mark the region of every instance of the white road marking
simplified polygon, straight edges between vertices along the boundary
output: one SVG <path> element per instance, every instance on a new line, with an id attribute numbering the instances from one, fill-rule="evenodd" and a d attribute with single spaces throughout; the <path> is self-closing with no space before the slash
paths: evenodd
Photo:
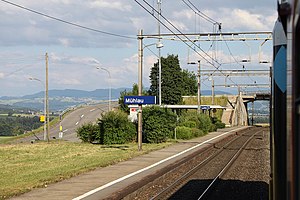
<path id="1" fill-rule="evenodd" d="M 84 116 L 84 114 L 82 114 L 80 118 L 83 118 Z"/>
<path id="2" fill-rule="evenodd" d="M 214 137 L 201 143 L 194 146 L 179 153 L 167 158 L 160 161 L 149 166 L 139 170 L 127 175 L 115 180 L 88 192 L 82 195 L 75 198 L 72 199 L 74 200 L 80 200 L 89 196 L 104 189 L 113 185 L 124 180 L 140 173 L 157 166 L 163 163 L 179 156 L 194 149 L 207 143 L 220 137 L 233 132 L 238 131 L 245 128 L 246 127 L 242 127 L 237 129 L 229 131 Z"/>
<path id="3" fill-rule="evenodd" d="M 93 109 L 91 109 L 90 112 L 92 112 L 96 110 L 95 108 Z"/>
<path id="4" fill-rule="evenodd" d="M 77 126 L 79 123 L 79 121 L 77 121 L 75 125 Z"/>

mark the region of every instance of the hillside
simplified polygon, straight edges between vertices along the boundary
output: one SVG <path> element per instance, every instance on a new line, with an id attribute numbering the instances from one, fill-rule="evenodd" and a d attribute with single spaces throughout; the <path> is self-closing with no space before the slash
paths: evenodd
<path id="1" fill-rule="evenodd" d="M 63 90 L 49 90 L 49 108 L 51 112 L 55 112 L 64 110 L 70 107 L 80 105 L 80 104 L 97 103 L 101 101 L 107 101 L 109 98 L 109 89 L 97 89 L 93 91 L 89 91 L 70 89 Z M 37 93 L 23 96 L 19 97 L 10 97 L 6 96 L 0 97 L 0 103 L 5 107 L 9 106 L 14 107 L 21 108 L 25 108 L 42 111 L 44 108 L 44 92 L 39 92 Z M 130 88 L 119 88 L 111 90 L 111 100 L 118 100 L 120 93 L 125 90 L 129 91 L 133 90 Z M 212 91 L 206 90 L 201 91 L 202 95 L 210 95 Z M 228 94 L 221 91 L 216 91 L 215 94 Z"/>
<path id="2" fill-rule="evenodd" d="M 54 112 L 65 109 L 72 106 L 81 105 L 79 104 L 95 103 L 101 101 L 107 101 L 109 98 L 109 89 L 99 89 L 92 91 L 88 91 L 69 89 L 63 90 L 49 90 L 49 107 L 50 111 Z M 5 105 L 13 107 L 22 107 L 39 110 L 43 110 L 44 106 L 44 92 L 39 92 L 34 94 L 17 97 L 10 97 L 6 96 L 0 97 L 0 104 L 3 104 L 3 108 Z M 111 100 L 116 100 L 120 97 L 120 92 L 126 90 L 131 90 L 128 88 L 119 88 L 111 90 Z"/>

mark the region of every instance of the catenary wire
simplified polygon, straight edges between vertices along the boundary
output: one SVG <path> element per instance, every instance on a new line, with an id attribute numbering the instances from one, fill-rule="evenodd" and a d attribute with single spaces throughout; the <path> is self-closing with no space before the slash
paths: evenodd
<path id="1" fill-rule="evenodd" d="M 181 41 L 185 44 L 201 57 L 215 68 L 223 74 L 223 72 L 219 70 L 219 67 L 222 65 L 219 63 L 208 54 L 200 47 L 196 45 L 193 41 L 184 34 L 174 25 L 167 19 L 162 15 L 160 14 L 161 17 L 167 22 L 182 35 L 191 43 L 193 44 L 203 52 L 206 56 L 210 58 L 218 64 L 218 66 L 215 66 L 214 63 L 213 63 L 202 55 L 197 51 L 194 49 L 192 45 L 185 41 L 177 34 L 173 31 L 164 23 L 154 15 L 153 15 L 151 11 L 149 11 L 146 7 L 136 0 L 134 1 L 140 6 L 147 12 L 150 14 L 157 20 L 168 30 Z M 142 1 L 147 4 L 151 9 L 157 13 L 159 13 L 156 9 L 147 2 L 144 0 Z M 237 82 L 236 84 L 231 78 L 229 80 L 235 85 L 237 86 Z M 224 75 L 225 77 L 225 74 Z"/>
<path id="2" fill-rule="evenodd" d="M 215 26 L 216 24 L 217 26 L 218 24 L 220 33 L 222 33 L 221 27 L 221 23 L 220 23 L 206 15 L 202 12 L 189 0 L 182 0 L 194 13 L 211 23 Z M 234 59 L 235 63 L 236 63 L 244 67 L 244 65 L 243 65 L 237 61 L 228 45 L 227 41 L 225 41 L 226 46 L 229 52 L 231 57 Z M 257 85 L 256 81 L 251 77 L 248 74 L 249 79 L 251 79 L 251 81 Z M 214 70 L 214 72 L 212 74 L 217 71 L 218 70 Z M 209 47 L 211 48 L 213 44 Z M 257 89 L 259 90 L 258 86 Z"/>
<path id="3" fill-rule="evenodd" d="M 184 4 L 190 8 L 195 14 L 201 17 L 207 21 L 213 24 L 217 24 L 219 25 L 222 24 L 214 20 L 202 12 L 192 3 L 188 0 L 187 1 L 191 4 L 189 4 L 184 0 L 182 0 Z"/>

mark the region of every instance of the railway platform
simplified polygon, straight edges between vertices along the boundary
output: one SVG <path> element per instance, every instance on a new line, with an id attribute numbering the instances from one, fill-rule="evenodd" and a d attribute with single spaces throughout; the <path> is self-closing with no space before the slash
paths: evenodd
<path id="1" fill-rule="evenodd" d="M 209 144 L 217 141 L 231 134 L 235 134 L 239 130 L 247 129 L 249 127 L 245 126 L 246 127 L 234 127 L 222 129 L 215 132 L 210 133 L 205 136 L 177 143 L 166 148 L 143 155 L 109 166 L 97 169 L 71 178 L 57 183 L 50 184 L 42 188 L 37 188 L 29 192 L 19 196 L 10 198 L 14 200 L 36 200 L 40 199 L 47 200 L 66 200 L 70 199 L 79 200 L 83 199 L 87 200 L 110 199 L 119 199 L 122 194 L 131 193 L 130 189 L 130 185 L 142 183 L 146 179 L 154 175 L 159 170 L 173 163 L 178 162 L 185 157 L 192 154 L 201 148 L 206 148 Z"/>

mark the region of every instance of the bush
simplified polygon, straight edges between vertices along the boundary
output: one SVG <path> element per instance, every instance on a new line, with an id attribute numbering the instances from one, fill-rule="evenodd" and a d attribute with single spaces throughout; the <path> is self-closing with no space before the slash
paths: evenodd
<path id="1" fill-rule="evenodd" d="M 212 123 L 216 126 L 216 130 L 219 129 L 225 128 L 225 123 L 222 123 L 221 120 L 217 119 L 219 118 L 213 117 L 211 119 Z"/>
<path id="2" fill-rule="evenodd" d="M 186 140 L 193 138 L 193 135 L 192 128 L 187 127 L 183 126 L 177 126 L 176 129 L 176 139 L 185 139 L 183 140 L 187 139 Z"/>
<path id="3" fill-rule="evenodd" d="M 204 132 L 204 134 L 207 134 L 211 129 L 212 122 L 211 121 L 209 116 L 205 114 L 201 113 L 198 116 L 199 124 L 197 128 L 198 128 Z"/>
<path id="4" fill-rule="evenodd" d="M 151 107 L 147 107 L 143 109 L 143 123 L 144 137 L 144 141 L 150 143 L 158 143 L 165 142 L 167 139 L 172 137 L 175 127 L 176 127 L 177 115 L 172 112 L 171 110 L 163 108 L 161 108 L 157 106 L 153 106 Z"/>
<path id="5" fill-rule="evenodd" d="M 181 125 L 187 127 L 192 128 L 196 128 L 197 126 L 195 121 L 185 121 L 181 123 Z"/>
<path id="6" fill-rule="evenodd" d="M 176 129 L 176 138 L 178 139 L 182 139 L 186 140 L 190 139 L 204 135 L 204 132 L 203 131 L 196 128 L 191 128 L 183 126 L 177 126 Z"/>
<path id="7" fill-rule="evenodd" d="M 98 140 L 99 143 L 100 137 L 100 129 L 98 125 L 99 124 L 95 124 L 89 123 L 88 124 L 84 124 L 84 125 L 78 128 L 77 127 L 76 133 L 77 131 L 77 135 L 83 142 L 87 142 L 92 143 Z"/>
<path id="8" fill-rule="evenodd" d="M 127 142 L 131 142 L 136 140 L 136 130 L 135 125 L 128 120 L 128 118 L 127 114 L 121 111 L 110 111 L 110 112 L 103 114 L 101 120 L 99 120 L 100 132 L 100 140 L 101 144 L 123 144 Z"/>
<path id="9" fill-rule="evenodd" d="M 180 126 L 184 126 L 192 128 L 196 128 L 202 130 L 204 134 L 208 133 L 211 129 L 212 122 L 211 121 L 209 116 L 205 114 L 201 113 L 199 114 L 196 112 L 186 112 L 181 116 L 179 120 L 179 124 Z"/>
<path id="10" fill-rule="evenodd" d="M 222 121 L 217 121 L 215 124 L 218 130 L 219 129 L 225 128 L 225 123 L 220 122 Z"/>
<path id="11" fill-rule="evenodd" d="M 204 132 L 201 130 L 196 128 L 192 128 L 192 131 L 193 137 L 199 137 L 204 135 Z"/>

